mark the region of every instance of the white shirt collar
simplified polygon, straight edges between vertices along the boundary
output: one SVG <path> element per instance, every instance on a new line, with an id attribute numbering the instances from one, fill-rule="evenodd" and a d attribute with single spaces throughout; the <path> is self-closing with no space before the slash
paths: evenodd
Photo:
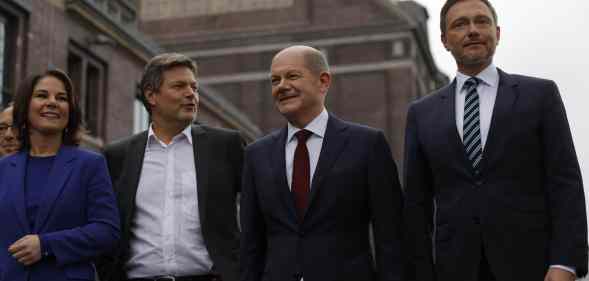
<path id="1" fill-rule="evenodd" d="M 180 134 L 176 135 L 172 140 L 172 142 L 176 141 L 179 137 L 184 136 L 185 136 L 189 143 L 192 145 L 193 141 L 192 138 L 191 129 L 191 125 L 189 125 L 184 129 L 182 130 Z M 151 141 L 155 141 L 159 142 L 163 147 L 167 146 L 166 144 L 159 139 L 153 130 L 153 123 L 151 123 L 148 130 L 148 140 L 147 145 L 149 145 Z"/>
<path id="2" fill-rule="evenodd" d="M 491 63 L 491 64 L 478 74 L 474 77 L 478 78 L 483 82 L 481 83 L 490 87 L 497 87 L 499 80 L 499 74 L 497 69 L 495 65 Z M 456 77 L 456 85 L 457 93 L 465 93 L 462 90 L 464 84 L 471 76 L 466 75 L 460 72 L 457 72 Z"/>
<path id="3" fill-rule="evenodd" d="M 323 108 L 323 111 L 308 124 L 304 129 L 308 130 L 318 137 L 323 138 L 325 134 L 326 129 L 329 116 L 325 108 Z M 287 143 L 291 141 L 296 133 L 302 129 L 296 127 L 289 122 L 288 124 L 288 128 Z"/>

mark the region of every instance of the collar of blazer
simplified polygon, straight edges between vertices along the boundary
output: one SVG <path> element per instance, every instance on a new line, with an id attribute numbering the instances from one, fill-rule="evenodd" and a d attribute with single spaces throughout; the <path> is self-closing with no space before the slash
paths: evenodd
<path id="1" fill-rule="evenodd" d="M 500 143 L 505 135 L 505 126 L 510 123 L 510 118 L 512 118 L 513 108 L 519 96 L 520 92 L 518 88 L 519 84 L 517 77 L 504 72 L 498 68 L 499 76 L 499 82 L 496 99 L 486 144 L 485 148 L 483 152 L 484 157 L 481 163 L 481 172 L 484 176 L 485 172 L 491 165 L 495 163 L 494 159 L 501 153 L 502 147 Z M 442 102 L 447 104 L 441 108 L 446 108 L 447 117 L 442 120 L 449 122 L 446 126 L 456 128 L 456 116 L 455 111 L 456 79 L 454 79 L 452 83 L 439 90 L 438 95 Z M 453 145 L 454 149 L 458 153 L 462 154 L 461 161 L 465 167 L 468 167 L 469 176 L 473 176 L 474 173 L 464 151 L 463 145 L 457 130 L 453 130 L 456 132 L 450 135 L 450 141 Z"/>
<path id="2" fill-rule="evenodd" d="M 335 162 L 345 147 L 348 141 L 348 123 L 339 119 L 334 115 L 330 113 L 324 138 L 319 158 L 311 186 L 310 197 L 308 208 L 306 212 L 307 216 L 311 211 L 317 192 L 324 183 L 324 180 Z M 295 228 L 298 223 L 293 197 L 288 186 L 285 165 L 285 148 L 288 131 L 286 126 L 273 134 L 274 142 L 274 147 L 272 148 L 271 159 L 275 183 L 280 188 L 281 196 L 285 203 L 290 214 L 290 220 Z"/>
<path id="3" fill-rule="evenodd" d="M 126 154 L 119 181 L 116 188 L 117 189 L 121 208 L 125 209 L 123 221 L 124 229 L 129 230 L 135 209 L 134 203 L 136 196 L 144 158 L 147 141 L 147 130 L 136 135 L 131 139 L 128 147 L 124 150 Z M 197 191 L 198 195 L 198 203 L 201 220 L 201 224 L 204 224 L 206 220 L 206 189 L 208 186 L 208 171 L 209 165 L 206 164 L 212 159 L 211 143 L 208 135 L 206 127 L 198 125 L 192 125 L 191 132 L 193 140 L 193 149 L 198 185 Z"/>
<path id="4" fill-rule="evenodd" d="M 498 96 L 501 88 L 506 89 L 518 86 L 520 82 L 514 76 L 509 74 L 505 72 L 499 68 L 497 68 L 499 75 L 499 83 Z M 451 83 L 441 88 L 438 92 L 441 99 L 450 99 L 454 100 L 456 89 L 456 79 L 453 79 Z"/>
<path id="5" fill-rule="evenodd" d="M 54 204 L 65 184 L 73 168 L 72 164 L 76 158 L 75 149 L 77 148 L 62 145 L 57 154 L 50 172 L 49 179 L 44 189 L 44 199 L 41 204 L 35 220 L 34 229 L 31 230 L 26 216 L 25 193 L 24 187 L 25 181 L 27 160 L 28 156 L 28 152 L 21 151 L 11 157 L 10 162 L 11 172 L 7 173 L 6 178 L 7 186 L 12 193 L 10 197 L 16 209 L 17 217 L 21 224 L 22 229 L 29 233 L 33 232 L 37 233 L 41 231 Z"/>

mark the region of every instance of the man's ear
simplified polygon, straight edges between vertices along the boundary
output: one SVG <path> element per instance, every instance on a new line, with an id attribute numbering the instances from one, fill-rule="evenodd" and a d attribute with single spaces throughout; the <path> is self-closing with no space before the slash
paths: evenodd
<path id="1" fill-rule="evenodd" d="M 154 107 L 156 103 L 155 98 L 156 92 L 155 92 L 152 90 L 145 90 L 144 95 L 147 102 L 150 106 L 150 107 Z"/>
<path id="2" fill-rule="evenodd" d="M 325 72 L 320 73 L 319 79 L 321 90 L 323 93 L 327 93 L 331 83 L 331 75 L 329 72 L 323 71 Z"/>
<path id="3" fill-rule="evenodd" d="M 444 47 L 448 52 L 449 50 L 446 43 L 447 43 L 447 42 L 446 38 L 445 33 L 442 33 L 440 36 L 441 42 L 443 43 Z"/>

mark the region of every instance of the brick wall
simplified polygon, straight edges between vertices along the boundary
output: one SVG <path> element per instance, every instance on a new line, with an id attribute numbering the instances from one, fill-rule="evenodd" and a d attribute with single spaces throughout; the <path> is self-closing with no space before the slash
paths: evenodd
<path id="1" fill-rule="evenodd" d="M 26 70 L 27 75 L 43 71 L 50 67 L 56 67 L 67 70 L 68 45 L 74 43 L 103 62 L 107 67 L 106 83 L 103 94 L 106 102 L 103 106 L 104 118 L 104 131 L 99 140 L 106 143 L 128 135 L 132 132 L 133 120 L 133 105 L 136 83 L 140 78 L 145 62 L 120 45 L 112 44 L 90 44 L 97 34 L 102 33 L 85 20 L 71 13 L 66 12 L 62 1 L 52 0 L 54 1 L 33 1 L 29 19 L 28 48 Z"/>
<path id="2" fill-rule="evenodd" d="M 388 8 L 378 1 L 324 0 L 320 1 L 294 0 L 288 5 L 277 7 L 262 7 L 231 12 L 214 12 L 180 16 L 176 15 L 142 18 L 141 29 L 152 36 L 167 49 L 186 53 L 198 61 L 203 84 L 214 89 L 216 93 L 241 110 L 265 134 L 284 125 L 286 120 L 275 111 L 270 91 L 269 73 L 272 56 L 282 48 L 292 44 L 307 44 L 318 48 L 326 54 L 332 68 L 334 80 L 328 95 L 327 108 L 341 118 L 382 129 L 390 142 L 395 159 L 401 165 L 407 107 L 410 101 L 433 90 L 436 69 L 431 69 L 432 63 L 424 50 L 429 50 L 429 46 L 421 46 L 411 23 Z M 144 8 L 153 14 L 163 2 L 143 0 Z M 172 26 L 175 32 L 167 32 Z"/>

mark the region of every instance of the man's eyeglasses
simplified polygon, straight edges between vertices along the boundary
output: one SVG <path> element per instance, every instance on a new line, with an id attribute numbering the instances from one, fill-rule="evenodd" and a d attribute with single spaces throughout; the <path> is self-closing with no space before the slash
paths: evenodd
<path id="1" fill-rule="evenodd" d="M 0 134 L 4 134 L 5 132 L 13 127 L 13 125 L 11 124 L 2 123 L 1 125 L 0 123 Z"/>

